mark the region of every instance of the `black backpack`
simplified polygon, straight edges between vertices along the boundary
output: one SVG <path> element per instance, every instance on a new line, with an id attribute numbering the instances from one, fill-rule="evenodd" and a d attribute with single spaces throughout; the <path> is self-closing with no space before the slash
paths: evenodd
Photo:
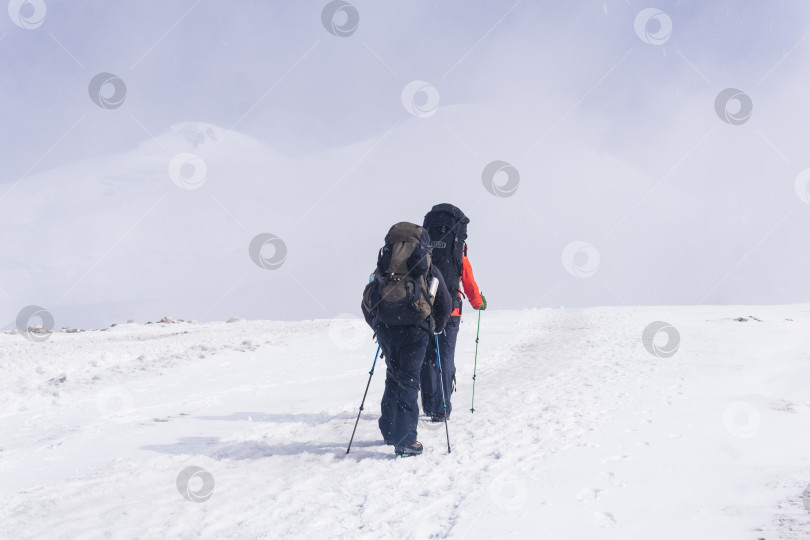
<path id="1" fill-rule="evenodd" d="M 428 328 L 432 328 L 432 306 L 434 298 L 430 294 L 428 284 L 430 280 L 429 274 L 431 265 L 430 238 L 426 230 L 419 226 L 408 222 L 400 222 L 391 227 L 385 239 L 385 244 L 378 254 L 377 266 L 370 282 L 365 288 L 361 306 L 367 322 L 374 329 L 381 324 L 392 326 L 416 325 Z"/>
<path id="2" fill-rule="evenodd" d="M 467 228 L 470 220 L 460 209 L 451 204 L 443 203 L 434 206 L 425 216 L 422 227 L 427 230 L 432 240 L 430 244 L 432 248 L 432 263 L 441 271 L 448 289 L 453 299 L 453 307 L 461 310 L 460 282 L 463 264 L 462 259 L 466 250 Z"/>

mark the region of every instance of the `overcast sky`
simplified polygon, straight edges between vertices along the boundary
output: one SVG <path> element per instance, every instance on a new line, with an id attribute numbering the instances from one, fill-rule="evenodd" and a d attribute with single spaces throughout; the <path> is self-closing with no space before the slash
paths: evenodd
<path id="1" fill-rule="evenodd" d="M 806 136 L 810 7 L 805 2 L 671 1 L 652 4 L 621 0 L 558 3 L 532 2 L 310 2 L 193 0 L 118 2 L 12 0 L 0 23 L 2 115 L 0 186 L 0 317 L 11 325 L 21 308 L 34 303 L 54 312 L 58 325 L 105 325 L 123 318 L 156 319 L 164 315 L 221 320 L 232 315 L 280 319 L 323 318 L 358 312 L 360 292 L 388 226 L 401 220 L 419 221 L 435 202 L 455 203 L 470 215 L 470 258 L 492 308 L 642 304 L 742 304 L 807 302 L 809 292 L 807 242 L 810 208 L 800 173 L 810 167 Z M 167 171 L 175 153 L 199 154 L 209 172 L 203 186 L 191 192 L 173 184 Z M 260 269 L 248 256 L 250 240 L 262 232 L 281 237 L 289 256 L 279 269 Z M 481 172 L 494 160 L 513 166 L 515 191 L 502 192 L 506 171 L 486 190 Z M 117 76 L 124 87 L 90 83 L 101 72 Z M 233 146 L 193 142 L 207 130 Z"/>

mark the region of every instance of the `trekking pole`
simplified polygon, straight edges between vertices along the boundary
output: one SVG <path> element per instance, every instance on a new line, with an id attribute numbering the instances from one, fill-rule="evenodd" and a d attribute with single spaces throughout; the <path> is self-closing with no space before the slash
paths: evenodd
<path id="1" fill-rule="evenodd" d="M 445 393 L 444 386 L 443 371 L 441 365 L 439 347 L 438 334 L 434 334 L 436 344 L 437 360 L 440 373 L 440 380 L 442 391 L 443 404 L 442 406 L 444 410 L 444 420 L 446 432 L 448 449 L 448 454 L 451 453 L 451 448 L 449 438 L 449 432 L 447 422 L 447 413 Z"/>
<path id="2" fill-rule="evenodd" d="M 347 454 L 349 453 L 353 440 L 359 420 L 361 414 L 364 408 L 364 404 L 370 384 L 371 379 L 374 373 L 376 362 L 380 352 L 380 347 L 378 344 L 378 348 L 374 360 L 372 367 L 369 373 L 369 377 L 362 401 L 361 403 L 356 421 L 346 453 Z"/>
<path id="3" fill-rule="evenodd" d="M 473 379 L 472 400 L 471 409 L 471 413 L 474 413 L 474 401 L 475 387 L 477 367 L 477 357 L 479 340 L 480 328 L 481 312 L 482 311 L 478 310 L 479 315 L 478 318 L 478 325 L 475 343 L 476 343 L 475 358 Z"/>

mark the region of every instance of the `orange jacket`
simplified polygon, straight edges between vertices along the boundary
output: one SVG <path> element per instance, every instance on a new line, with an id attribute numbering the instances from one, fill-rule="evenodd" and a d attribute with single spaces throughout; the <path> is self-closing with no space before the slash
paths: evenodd
<path id="1" fill-rule="evenodd" d="M 462 271 L 460 279 L 465 294 L 468 300 L 474 309 L 478 309 L 481 305 L 482 301 L 479 289 L 474 277 L 472 268 L 467 255 L 467 249 L 465 245 L 463 252 L 462 263 Z M 460 317 L 460 308 L 456 308 L 450 315 Z M 459 297 L 461 297 L 461 286 L 459 289 Z"/>

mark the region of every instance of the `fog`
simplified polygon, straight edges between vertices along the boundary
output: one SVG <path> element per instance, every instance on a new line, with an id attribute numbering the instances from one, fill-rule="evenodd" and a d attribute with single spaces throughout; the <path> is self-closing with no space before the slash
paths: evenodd
<path id="1" fill-rule="evenodd" d="M 96 327 L 133 318 L 141 322 L 168 316 L 221 321 L 231 317 L 295 319 L 358 315 L 360 295 L 388 227 L 401 220 L 419 222 L 434 203 L 453 202 L 470 216 L 469 257 L 491 309 L 608 305 L 769 304 L 807 302 L 810 290 L 805 232 L 810 224 L 805 126 L 810 7 L 798 2 L 663 2 L 657 6 L 623 1 L 568 3 L 551 7 L 539 2 L 388 2 L 314 3 L 194 1 L 109 3 L 11 0 L 8 17 L 0 17 L 0 61 L 3 65 L 0 196 L 0 318 L 11 329 L 21 309 L 36 304 L 53 314 L 56 326 Z M 248 248 L 259 234 L 273 234 L 280 242 L 261 251 L 270 268 Z M 481 174 L 495 160 L 509 165 L 488 182 Z"/>

